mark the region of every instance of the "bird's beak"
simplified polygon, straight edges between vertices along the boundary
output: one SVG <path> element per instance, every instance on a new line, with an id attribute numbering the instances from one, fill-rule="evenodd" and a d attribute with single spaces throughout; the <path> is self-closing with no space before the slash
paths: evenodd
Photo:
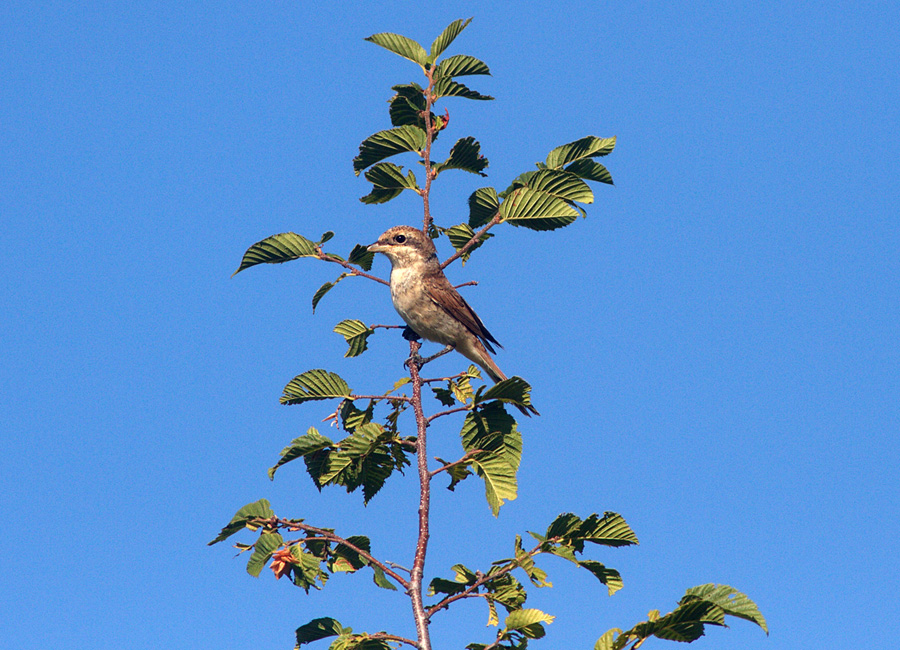
<path id="1" fill-rule="evenodd" d="M 387 248 L 387 246 L 382 245 L 377 242 L 367 246 L 367 250 L 371 252 L 384 252 Z"/>

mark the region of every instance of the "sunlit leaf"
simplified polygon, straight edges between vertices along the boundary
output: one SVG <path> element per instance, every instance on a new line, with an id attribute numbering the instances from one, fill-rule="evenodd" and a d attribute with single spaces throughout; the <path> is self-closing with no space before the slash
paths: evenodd
<path id="1" fill-rule="evenodd" d="M 507 500 L 514 500 L 517 495 L 516 471 L 505 458 L 496 453 L 490 452 L 479 454 L 472 460 L 471 465 L 479 476 L 485 481 L 486 498 L 494 516 L 498 516 L 500 507 Z"/>
<path id="2" fill-rule="evenodd" d="M 336 374 L 322 369 L 313 369 L 298 375 L 285 386 L 280 403 L 287 405 L 299 404 L 309 401 L 321 400 L 341 397 L 345 398 L 350 396 L 350 389 L 346 382 Z"/>
<path id="3" fill-rule="evenodd" d="M 468 224 L 461 224 L 448 228 L 444 231 L 455 250 L 459 251 L 474 237 L 475 233 Z M 492 233 L 484 233 L 473 245 L 468 248 L 461 258 L 463 265 L 468 260 L 472 252 L 478 248 L 488 239 L 494 236 Z"/>
<path id="4" fill-rule="evenodd" d="M 598 138 L 594 136 L 587 136 L 580 139 L 553 149 L 548 155 L 545 164 L 549 169 L 558 169 L 568 164 L 581 159 L 607 155 L 615 148 L 616 137 L 606 138 Z"/>
<path id="5" fill-rule="evenodd" d="M 526 408 L 531 406 L 531 386 L 523 379 L 517 376 L 513 376 L 496 384 L 481 395 L 479 402 L 486 402 L 492 400 L 498 400 L 502 402 L 509 403 Z"/>
<path id="6" fill-rule="evenodd" d="M 501 205 L 499 210 L 502 220 L 516 226 L 520 226 L 539 231 L 553 230 L 573 223 L 579 215 L 578 211 L 563 200 L 544 192 L 523 187 L 514 191 Z"/>
<path id="7" fill-rule="evenodd" d="M 727 585 L 706 584 L 688 589 L 679 604 L 684 604 L 694 599 L 708 600 L 719 606 L 726 614 L 747 620 L 757 624 L 768 634 L 768 629 L 765 619 L 754 602 L 744 594 Z"/>
<path id="8" fill-rule="evenodd" d="M 411 125 L 405 125 L 375 133 L 360 144 L 358 156 L 353 161 L 354 170 L 357 175 L 371 165 L 396 154 L 406 152 L 419 152 L 424 148 L 426 141 L 425 131 L 417 126 Z"/>
<path id="9" fill-rule="evenodd" d="M 555 617 L 547 614 L 537 609 L 519 609 L 509 614 L 504 623 L 505 627 L 509 630 L 518 629 L 537 623 L 552 623 Z"/>
<path id="10" fill-rule="evenodd" d="M 371 565 L 374 572 L 374 576 L 373 578 L 374 582 L 378 587 L 389 590 L 397 591 L 397 587 L 389 580 L 383 570 L 379 567 L 375 565 Z"/>
<path id="11" fill-rule="evenodd" d="M 364 39 L 399 55 L 424 67 L 427 61 L 428 56 L 423 47 L 418 43 L 407 37 L 393 33 L 376 33 Z"/>
<path id="12" fill-rule="evenodd" d="M 476 75 L 490 75 L 490 71 L 487 64 L 474 57 L 466 55 L 454 55 L 442 61 L 434 70 L 434 79 L 449 78 L 461 76 Z"/>
<path id="13" fill-rule="evenodd" d="M 303 257 L 316 257 L 315 243 L 295 233 L 289 232 L 271 236 L 252 245 L 244 254 L 239 267 L 234 273 L 234 275 L 249 267 L 263 263 L 281 263 Z"/>
<path id="14" fill-rule="evenodd" d="M 617 570 L 607 567 L 599 562 L 587 560 L 577 561 L 578 565 L 588 570 L 602 583 L 608 587 L 608 595 L 611 596 L 624 586 L 621 576 Z"/>
<path id="15" fill-rule="evenodd" d="M 430 49 L 430 55 L 427 59 L 429 63 L 433 63 L 446 49 L 461 32 L 471 23 L 472 19 L 464 20 L 460 19 L 453 21 L 433 42 Z"/>

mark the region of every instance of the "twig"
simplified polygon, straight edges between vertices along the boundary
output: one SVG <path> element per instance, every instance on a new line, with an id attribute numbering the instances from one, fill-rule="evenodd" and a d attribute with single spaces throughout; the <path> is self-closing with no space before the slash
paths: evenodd
<path id="1" fill-rule="evenodd" d="M 468 452 L 459 460 L 447 464 L 429 473 L 433 477 L 441 472 L 446 471 L 453 467 L 467 462 L 476 454 L 485 450 L 478 449 L 476 450 L 472 450 Z"/>
<path id="2" fill-rule="evenodd" d="M 476 286 L 478 285 L 478 281 L 469 281 L 455 286 L 456 289 L 467 286 Z"/>
<path id="3" fill-rule="evenodd" d="M 408 397 L 399 395 L 395 396 L 387 395 L 351 395 L 344 399 L 355 400 L 367 399 L 372 400 L 381 400 L 405 402 L 409 402 L 412 400 Z"/>
<path id="4" fill-rule="evenodd" d="M 257 519 L 256 521 L 264 525 L 282 526 L 289 529 L 302 530 L 316 534 L 327 540 L 346 546 L 379 568 L 405 588 L 409 589 L 409 582 L 390 568 L 387 564 L 378 560 L 368 552 L 342 537 L 328 530 L 309 525 L 299 521 L 274 517 L 269 519 Z M 301 538 L 287 544 L 302 543 L 306 538 Z"/>
<path id="5" fill-rule="evenodd" d="M 430 422 L 437 418 L 459 412 L 472 410 L 469 406 L 464 406 L 451 409 L 436 413 L 428 417 L 426 421 L 430 424 Z"/>
<path id="6" fill-rule="evenodd" d="M 492 218 L 482 229 L 475 233 L 471 239 L 445 261 L 441 265 L 441 269 L 445 268 L 451 263 L 463 255 L 478 241 L 480 237 L 495 225 L 500 223 L 500 215 L 498 211 Z"/>
<path id="7" fill-rule="evenodd" d="M 316 257 L 321 260 L 338 264 L 350 270 L 350 275 L 364 277 L 388 286 L 390 285 L 389 281 L 383 279 L 360 270 L 348 262 L 331 256 L 323 252 L 320 246 L 315 247 Z"/>
<path id="8" fill-rule="evenodd" d="M 382 632 L 365 635 L 371 639 L 375 639 L 400 642 L 411 646 L 417 648 L 419 647 L 417 642 L 407 638 L 389 634 Z"/>

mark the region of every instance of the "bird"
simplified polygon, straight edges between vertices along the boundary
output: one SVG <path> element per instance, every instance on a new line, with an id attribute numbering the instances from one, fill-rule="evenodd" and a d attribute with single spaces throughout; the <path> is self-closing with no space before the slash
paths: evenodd
<path id="1" fill-rule="evenodd" d="M 384 232 L 367 250 L 384 254 L 391 263 L 390 288 L 393 306 L 411 330 L 419 337 L 445 345 L 445 350 L 435 356 L 454 350 L 481 367 L 495 383 L 508 379 L 489 355 L 497 353 L 491 344 L 503 348 L 488 330 L 475 312 L 452 285 L 444 274 L 432 239 L 421 230 L 408 226 L 395 226 Z M 529 411 L 538 414 L 534 408 L 530 406 Z"/>

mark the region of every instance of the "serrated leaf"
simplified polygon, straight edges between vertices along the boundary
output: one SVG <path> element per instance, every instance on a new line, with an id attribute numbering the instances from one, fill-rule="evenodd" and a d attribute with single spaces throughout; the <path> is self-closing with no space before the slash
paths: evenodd
<path id="1" fill-rule="evenodd" d="M 353 161 L 354 172 L 358 175 L 363 170 L 377 162 L 394 155 L 405 152 L 413 152 L 417 153 L 424 148 L 426 141 L 425 131 L 417 126 L 411 125 L 404 125 L 376 133 L 369 137 L 360 144 L 358 156 Z"/>
<path id="2" fill-rule="evenodd" d="M 611 596 L 624 586 L 621 576 L 617 570 L 605 566 L 602 563 L 590 560 L 578 561 L 577 564 L 591 572 L 600 582 L 607 586 L 608 590 L 608 595 Z"/>
<path id="3" fill-rule="evenodd" d="M 293 232 L 289 232 L 271 236 L 252 245 L 244 254 L 239 267 L 232 276 L 247 268 L 263 263 L 282 263 L 303 257 L 316 257 L 315 244 L 311 241 Z"/>
<path id="4" fill-rule="evenodd" d="M 350 275 L 349 273 L 342 273 L 332 282 L 327 282 L 320 287 L 315 293 L 312 299 L 312 310 L 315 314 L 315 309 L 322 298 L 335 286 L 342 280 Z"/>
<path id="5" fill-rule="evenodd" d="M 615 148 L 616 137 L 606 138 L 598 138 L 594 136 L 587 136 L 578 140 L 555 148 L 548 154 L 545 165 L 551 169 L 558 169 L 568 164 L 581 159 L 607 155 Z"/>
<path id="6" fill-rule="evenodd" d="M 588 185 L 574 174 L 567 171 L 548 169 L 537 171 L 525 184 L 532 189 L 545 192 L 553 196 L 569 201 L 573 201 L 588 204 L 593 203 L 594 197 L 593 193 Z"/>
<path id="7" fill-rule="evenodd" d="M 449 156 L 446 161 L 435 163 L 431 168 L 438 173 L 451 169 L 457 169 L 484 176 L 483 170 L 489 165 L 489 161 L 480 154 L 480 145 L 472 136 L 458 140 L 451 149 Z"/>
<path id="8" fill-rule="evenodd" d="M 365 173 L 366 179 L 373 183 L 373 191 L 368 195 L 361 197 L 360 201 L 367 204 L 383 203 L 401 194 L 404 189 L 414 190 L 418 188 L 415 176 L 411 170 L 404 176 L 402 168 L 392 163 L 378 163 Z"/>
<path id="9" fill-rule="evenodd" d="M 453 41 L 471 22 L 472 18 L 464 21 L 460 19 L 453 21 L 433 42 L 430 49 L 430 55 L 427 59 L 429 63 L 433 63 L 446 49 Z"/>
<path id="10" fill-rule="evenodd" d="M 521 460 L 522 450 L 522 437 L 516 426 L 514 418 L 508 414 L 500 403 L 492 402 L 481 406 L 467 414 L 461 429 L 461 433 L 463 448 L 468 452 L 480 449 L 496 453 L 503 457 L 513 470 L 517 471 Z"/>
<path id="11" fill-rule="evenodd" d="M 278 468 L 289 462 L 329 447 L 333 444 L 331 440 L 326 437 L 321 435 L 314 427 L 310 427 L 306 434 L 295 439 L 281 451 L 281 458 L 275 465 L 268 470 L 269 479 L 273 479 Z"/>
<path id="12" fill-rule="evenodd" d="M 468 223 L 473 229 L 483 226 L 489 222 L 499 210 L 500 206 L 499 198 L 495 189 L 491 187 L 481 188 L 472 193 L 468 199 L 469 213 Z"/>
<path id="13" fill-rule="evenodd" d="M 584 521 L 576 533 L 580 539 L 599 545 L 615 547 L 639 544 L 638 538 L 622 516 L 613 512 L 607 512 L 601 517 L 594 513 Z"/>
<path id="14" fill-rule="evenodd" d="M 531 555 L 524 550 L 520 536 L 516 534 L 515 553 L 515 558 L 516 562 L 526 573 L 533 584 L 538 587 L 552 587 L 551 583 L 547 581 L 547 576 L 546 572 L 537 567 Z"/>
<path id="15" fill-rule="evenodd" d="M 491 75 L 490 71 L 487 65 L 482 61 L 474 57 L 467 55 L 454 55 L 442 61 L 435 69 L 433 75 L 434 79 L 449 78 L 461 76 L 480 75 Z"/>
<path id="16" fill-rule="evenodd" d="M 444 77 L 436 81 L 432 90 L 432 94 L 435 99 L 443 97 L 460 97 L 469 99 L 486 101 L 495 99 L 491 96 L 483 95 L 448 77 Z"/>
<path id="17" fill-rule="evenodd" d="M 441 387 L 432 387 L 432 390 L 437 400 L 444 406 L 453 406 L 456 402 L 453 394 L 450 389 Z"/>
<path id="18" fill-rule="evenodd" d="M 549 194 L 525 187 L 516 190 L 506 198 L 501 205 L 499 210 L 502 220 L 516 226 L 520 226 L 539 231 L 555 230 L 573 223 L 579 215 L 578 211 L 563 200 Z"/>
<path id="19" fill-rule="evenodd" d="M 313 620 L 296 629 L 296 645 L 299 646 L 318 640 L 332 636 L 337 636 L 343 633 L 343 628 L 337 620 L 327 617 L 313 619 Z"/>
<path id="20" fill-rule="evenodd" d="M 222 529 L 220 533 L 215 539 L 208 543 L 210 546 L 223 541 L 246 527 L 248 522 L 254 519 L 269 519 L 275 515 L 270 506 L 270 502 L 264 498 L 246 505 L 239 509 L 228 524 Z"/>
<path id="21" fill-rule="evenodd" d="M 352 319 L 342 321 L 335 326 L 333 331 L 343 336 L 348 344 L 349 348 L 344 357 L 356 357 L 363 353 L 367 348 L 367 338 L 374 333 L 374 329 L 369 328 L 361 321 Z"/>
<path id="22" fill-rule="evenodd" d="M 504 623 L 507 630 L 520 630 L 526 627 L 537 623 L 550 624 L 556 618 L 537 609 L 519 609 L 509 614 Z"/>
<path id="23" fill-rule="evenodd" d="M 429 584 L 428 593 L 429 597 L 439 593 L 449 595 L 454 595 L 463 592 L 467 587 L 467 585 L 462 583 L 441 578 L 434 578 Z"/>
<path id="24" fill-rule="evenodd" d="M 392 126 L 412 125 L 425 130 L 425 123 L 423 115 L 426 108 L 426 101 L 424 95 L 424 89 L 418 84 L 412 83 L 391 87 L 396 93 L 389 102 L 389 112 Z"/>
<path id="25" fill-rule="evenodd" d="M 726 614 L 747 620 L 757 624 L 768 634 L 768 629 L 765 619 L 754 602 L 746 595 L 727 585 L 716 585 L 711 583 L 688 589 L 679 604 L 684 604 L 694 599 L 700 599 L 712 602 L 721 608 Z"/>
<path id="26" fill-rule="evenodd" d="M 587 180 L 605 183 L 612 185 L 614 184 L 611 175 L 605 166 L 591 159 L 586 158 L 574 162 L 564 169 L 566 171 L 572 173 L 581 178 Z"/>
<path id="27" fill-rule="evenodd" d="M 322 369 L 313 369 L 298 375 L 285 386 L 280 403 L 287 405 L 299 404 L 309 401 L 322 400 L 341 397 L 348 398 L 351 393 L 348 385 L 340 376 Z"/>
<path id="28" fill-rule="evenodd" d="M 385 32 L 374 34 L 364 39 L 382 47 L 400 56 L 418 64 L 424 68 L 428 58 L 428 56 L 423 47 L 415 41 L 409 38 L 398 34 Z"/>
<path id="29" fill-rule="evenodd" d="M 516 470 L 500 454 L 490 452 L 479 454 L 471 461 L 471 465 L 479 476 L 484 480 L 485 486 L 486 498 L 494 516 L 498 516 L 500 507 L 507 500 L 514 500 L 517 496 Z"/>
<path id="30" fill-rule="evenodd" d="M 594 650 L 615 650 L 622 647 L 616 644 L 617 636 L 622 634 L 622 630 L 618 628 L 612 628 L 602 635 L 595 644 Z"/>
<path id="31" fill-rule="evenodd" d="M 284 544 L 284 540 L 280 534 L 276 532 L 274 533 L 262 533 L 254 546 L 254 550 L 247 564 L 247 572 L 254 577 L 258 577 L 275 550 Z"/>
<path id="32" fill-rule="evenodd" d="M 356 244 L 347 259 L 348 263 L 356 265 L 366 271 L 371 270 L 372 264 L 375 256 L 374 252 L 369 251 L 367 247 L 359 244 Z"/>

